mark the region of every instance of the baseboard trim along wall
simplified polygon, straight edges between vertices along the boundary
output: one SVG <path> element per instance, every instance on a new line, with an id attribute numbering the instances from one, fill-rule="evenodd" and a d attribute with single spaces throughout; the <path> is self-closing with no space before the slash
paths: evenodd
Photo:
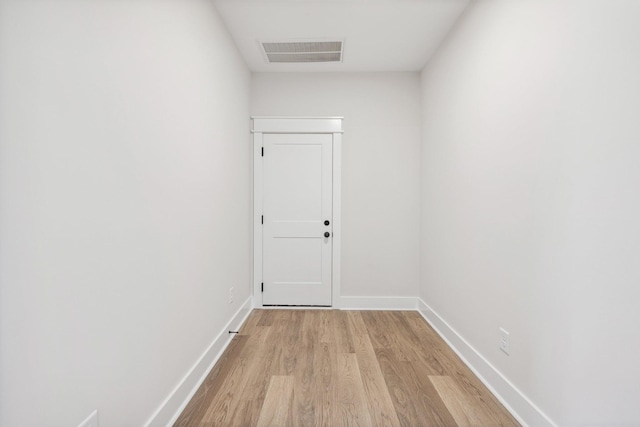
<path id="1" fill-rule="evenodd" d="M 340 307 L 333 307 L 334 309 L 351 310 L 417 310 L 417 297 L 355 297 L 351 296 L 345 297 L 340 297 Z"/>
<path id="2" fill-rule="evenodd" d="M 426 304 L 422 299 L 418 298 L 417 304 L 418 310 L 425 319 L 473 372 L 508 410 L 523 426 L 548 427 L 557 427 L 557 425 L 507 379 L 458 333 L 439 315 Z"/>
<path id="3" fill-rule="evenodd" d="M 169 427 L 173 425 L 188 403 L 196 392 L 231 341 L 233 336 L 227 332 L 230 330 L 237 330 L 244 322 L 252 310 L 252 298 L 249 298 L 238 310 L 232 318 L 199 359 L 160 406 L 145 425 L 145 427 Z"/>

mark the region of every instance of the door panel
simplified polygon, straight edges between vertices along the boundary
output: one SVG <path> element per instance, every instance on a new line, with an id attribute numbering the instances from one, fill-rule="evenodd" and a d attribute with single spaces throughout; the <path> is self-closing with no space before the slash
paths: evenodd
<path id="1" fill-rule="evenodd" d="M 295 282 L 304 279 L 306 283 L 320 283 L 322 280 L 322 248 L 323 244 L 319 238 L 285 238 L 279 237 L 272 240 L 271 250 L 269 260 L 273 271 L 278 273 L 274 279 L 278 280 L 280 284 Z"/>
<path id="2" fill-rule="evenodd" d="M 325 232 L 331 233 L 331 226 L 324 226 L 324 220 L 332 221 L 332 134 L 263 134 L 264 153 L 263 162 L 263 280 L 264 284 L 263 305 L 331 305 L 331 278 L 332 238 L 323 236 Z"/>

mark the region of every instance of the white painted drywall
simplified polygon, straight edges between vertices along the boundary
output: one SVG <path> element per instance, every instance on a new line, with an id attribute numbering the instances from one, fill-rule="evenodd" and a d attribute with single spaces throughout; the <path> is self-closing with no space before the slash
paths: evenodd
<path id="1" fill-rule="evenodd" d="M 342 227 L 341 296 L 413 296 L 417 294 L 419 269 L 420 123 L 420 85 L 418 73 L 252 73 L 252 115 L 317 116 L 344 116 L 344 130 L 342 158 Z"/>
<path id="2" fill-rule="evenodd" d="M 421 297 L 555 422 L 564 426 L 605 425 L 640 425 L 640 341 L 637 336 L 640 325 L 640 220 L 640 3 L 636 1 L 503 1 L 479 1 L 472 5 L 438 54 L 422 73 L 422 220 Z M 511 333 L 511 356 L 498 351 L 498 328 L 502 326 Z"/>
<path id="3" fill-rule="evenodd" d="M 98 408 L 101 427 L 142 426 L 213 341 L 250 293 L 250 226 L 249 73 L 209 0 L 66 1 L 5 1 L 0 4 L 0 426 L 76 426 L 92 411 Z M 228 287 L 235 286 L 235 305 L 228 304 Z"/>

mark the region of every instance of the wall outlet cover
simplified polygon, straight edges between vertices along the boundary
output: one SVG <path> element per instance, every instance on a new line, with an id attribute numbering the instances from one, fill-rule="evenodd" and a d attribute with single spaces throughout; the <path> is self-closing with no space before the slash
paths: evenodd
<path id="1" fill-rule="evenodd" d="M 505 329 L 501 328 L 499 328 L 499 346 L 500 350 L 504 352 L 505 354 L 509 355 L 510 349 L 510 335 Z"/>

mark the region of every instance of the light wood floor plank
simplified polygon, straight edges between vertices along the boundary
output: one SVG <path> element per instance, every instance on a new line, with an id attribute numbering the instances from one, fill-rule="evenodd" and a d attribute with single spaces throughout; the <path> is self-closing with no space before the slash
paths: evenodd
<path id="1" fill-rule="evenodd" d="M 400 422 L 397 415 L 386 384 L 368 335 L 366 327 L 362 319 L 360 312 L 347 312 L 348 326 L 353 337 L 354 349 L 356 354 L 366 396 L 369 412 L 373 415 L 372 420 L 372 426 L 400 426 Z"/>
<path id="2" fill-rule="evenodd" d="M 467 393 L 464 388 L 453 378 L 448 376 L 430 376 L 430 380 L 434 385 L 452 415 L 460 427 L 483 426 L 511 426 L 516 425 L 514 420 L 495 410 L 493 405 L 487 405 L 483 400 L 481 395 L 477 395 Z"/>
<path id="3" fill-rule="evenodd" d="M 249 377 L 242 394 L 243 404 L 238 407 L 239 417 L 232 420 L 234 425 L 243 426 L 251 426 L 256 425 L 266 394 L 270 378 L 277 370 L 273 367 L 278 363 L 280 352 L 280 344 L 279 339 L 282 335 L 282 324 L 270 322 L 274 326 L 269 326 L 269 331 L 262 346 L 262 350 L 255 360 L 255 365 L 254 374 Z"/>
<path id="4" fill-rule="evenodd" d="M 419 416 L 426 420 L 428 426 L 451 426 L 455 425 L 455 420 L 451 415 L 438 392 L 429 379 L 425 365 L 421 363 L 403 362 L 398 362 L 408 382 L 408 387 L 413 390 L 413 400 L 420 414 Z"/>
<path id="5" fill-rule="evenodd" d="M 382 373 L 399 420 L 402 426 L 411 426 L 419 420 L 419 412 L 416 411 L 416 406 L 412 395 L 412 391 L 406 382 L 408 380 L 400 369 L 397 361 L 391 351 L 384 349 L 376 349 L 376 357 L 381 368 Z"/>
<path id="6" fill-rule="evenodd" d="M 261 354 L 266 338 L 269 335 L 270 327 L 266 326 L 256 326 L 249 337 L 243 351 L 222 386 L 220 391 L 207 412 L 204 416 L 203 421 L 217 423 L 220 425 L 229 425 L 233 424 L 233 420 L 237 415 L 237 408 L 242 404 L 244 391 L 247 383 L 257 373 L 257 366 L 256 362 Z"/>
<path id="7" fill-rule="evenodd" d="M 242 399 L 236 410 L 235 415 L 231 421 L 230 419 L 228 426 L 233 427 L 237 427 L 256 426 L 264 400 L 250 400 Z M 268 383 L 265 389 L 265 395 L 268 388 Z"/>
<path id="8" fill-rule="evenodd" d="M 363 318 L 371 334 L 376 337 L 379 344 L 379 348 L 384 348 L 393 352 L 396 360 L 401 361 L 415 361 L 420 360 L 420 356 L 416 353 L 420 350 L 405 336 L 405 331 L 397 324 L 394 313 L 402 316 L 404 312 L 397 312 L 386 311 L 382 312 L 367 312 L 363 313 Z M 387 332 L 391 330 L 395 332 L 391 334 Z"/>
<path id="9" fill-rule="evenodd" d="M 320 342 L 327 343 L 335 344 L 334 319 L 334 315 L 332 310 L 319 310 L 319 318 L 318 322 L 315 326 L 318 330 L 318 334 Z"/>
<path id="10" fill-rule="evenodd" d="M 471 374 L 471 372 L 457 356 L 454 352 L 425 321 L 418 313 L 414 312 L 407 315 L 407 319 L 412 331 L 418 338 L 418 342 L 420 346 L 422 355 L 428 355 L 429 360 L 432 364 L 431 367 L 441 375 L 450 375 L 462 372 Z"/>
<path id="11" fill-rule="evenodd" d="M 336 403 L 337 409 L 334 413 L 334 420 L 333 425 L 370 427 L 372 423 L 368 409 L 365 400 L 365 394 L 358 366 L 356 355 L 353 353 L 340 353 L 338 356 L 338 397 Z"/>
<path id="12" fill-rule="evenodd" d="M 355 353 L 352 331 L 349 325 L 348 312 L 339 310 L 334 310 L 333 312 L 334 324 L 334 331 L 336 346 L 336 351 L 339 353 Z"/>
<path id="13" fill-rule="evenodd" d="M 317 347 L 322 344 L 319 339 L 318 329 L 313 325 L 317 325 L 321 320 L 321 311 L 306 311 L 302 321 L 302 333 L 301 340 L 296 351 L 296 367 L 294 372 L 295 384 L 295 390 L 293 402 L 293 421 L 294 425 L 308 426 L 314 426 L 321 425 L 323 417 L 322 406 L 318 404 L 321 400 L 322 389 L 318 387 L 314 362 L 317 354 Z"/>
<path id="14" fill-rule="evenodd" d="M 282 334 L 279 341 L 281 350 L 280 355 L 279 362 L 276 375 L 293 375 L 297 362 L 296 355 L 298 347 L 301 342 L 302 332 L 302 322 L 304 315 L 304 311 L 300 310 L 284 310 L 280 314 L 280 318 L 276 321 L 282 328 Z"/>
<path id="15" fill-rule="evenodd" d="M 459 427 L 466 427 L 487 425 L 487 421 L 484 416 L 477 411 L 475 407 L 469 406 L 468 398 L 449 376 L 431 376 L 430 380 L 434 385 Z"/>
<path id="16" fill-rule="evenodd" d="M 336 411 L 337 392 L 336 385 L 338 381 L 337 362 L 337 354 L 329 343 L 322 342 L 317 346 L 314 362 L 314 370 L 316 373 L 316 381 L 320 389 L 319 400 L 317 408 L 322 417 L 317 424 L 324 426 L 330 426 Z"/>
<path id="17" fill-rule="evenodd" d="M 291 415 L 293 395 L 294 381 L 293 376 L 272 376 L 269 385 L 263 406 L 257 424 L 258 427 L 282 426 L 288 426 L 293 425 Z"/>
<path id="18" fill-rule="evenodd" d="M 279 312 L 275 310 L 254 310 L 251 314 L 249 318 L 245 323 L 245 324 L 249 323 L 249 320 L 255 316 L 258 318 L 257 326 L 272 326 L 275 318 L 276 318 Z"/>

